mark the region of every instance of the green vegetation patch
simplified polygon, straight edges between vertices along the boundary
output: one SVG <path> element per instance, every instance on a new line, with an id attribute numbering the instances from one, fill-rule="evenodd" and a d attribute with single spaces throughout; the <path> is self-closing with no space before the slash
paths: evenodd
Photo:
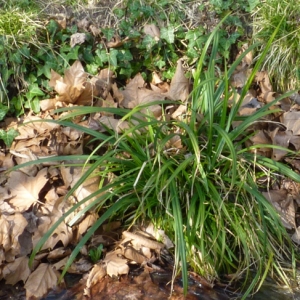
<path id="1" fill-rule="evenodd" d="M 254 32 L 253 37 L 254 41 L 262 43 L 257 55 L 259 58 L 261 54 L 261 49 L 263 49 L 276 27 L 280 25 L 278 33 L 269 50 L 268 54 L 265 58 L 263 68 L 268 71 L 275 87 L 283 91 L 290 89 L 299 89 L 300 79 L 300 50 L 299 46 L 300 40 L 300 29 L 299 25 L 300 17 L 300 10 L 299 1 L 295 0 L 288 1 L 268 0 L 260 4 L 254 13 L 254 19 L 253 26 Z"/>

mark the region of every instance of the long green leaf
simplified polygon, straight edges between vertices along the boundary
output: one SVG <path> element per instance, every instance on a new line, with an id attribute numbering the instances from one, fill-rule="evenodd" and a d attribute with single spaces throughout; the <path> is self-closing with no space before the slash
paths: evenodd
<path id="1" fill-rule="evenodd" d="M 179 265 L 179 261 L 181 264 L 182 277 L 183 283 L 183 287 L 184 295 L 186 295 L 188 286 L 188 276 L 187 269 L 186 252 L 185 237 L 184 239 L 183 228 L 182 215 L 181 211 L 180 202 L 178 196 L 177 188 L 174 180 L 170 184 L 171 197 L 172 201 L 171 200 L 173 210 L 174 222 L 174 228 L 176 240 L 176 250 L 175 255 L 177 268 Z"/>

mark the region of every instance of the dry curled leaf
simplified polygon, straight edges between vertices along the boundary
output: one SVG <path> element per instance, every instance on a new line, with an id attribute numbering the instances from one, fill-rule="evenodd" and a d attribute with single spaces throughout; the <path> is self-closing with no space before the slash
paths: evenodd
<path id="1" fill-rule="evenodd" d="M 129 232 L 130 231 L 125 231 L 121 234 L 123 234 L 123 237 L 128 239 L 132 240 L 132 243 L 135 243 L 149 248 L 158 251 L 165 247 L 164 246 L 163 244 L 153 240 L 151 240 L 143 236 Z"/>
<path id="2" fill-rule="evenodd" d="M 147 257 L 145 256 L 141 253 L 132 247 L 128 246 L 127 246 L 124 252 L 124 257 L 139 264 L 142 264 L 147 261 Z"/>
<path id="3" fill-rule="evenodd" d="M 172 99 L 176 100 L 180 100 L 183 102 L 187 101 L 189 94 L 189 80 L 185 75 L 185 73 L 182 64 L 182 59 L 177 60 L 177 65 L 176 70 L 174 76 L 171 81 L 170 85 L 170 89 L 167 94 Z"/>
<path id="4" fill-rule="evenodd" d="M 129 267 L 127 263 L 127 259 L 122 258 L 121 253 L 121 251 L 117 250 L 115 250 L 115 251 L 107 253 L 104 260 L 103 261 L 106 265 L 106 270 L 108 275 L 112 277 L 113 276 L 117 276 L 125 274 L 128 274 L 129 270 Z"/>
<path id="5" fill-rule="evenodd" d="M 86 34 L 84 33 L 74 33 L 73 35 L 72 33 L 70 40 L 70 44 L 71 48 L 72 48 L 77 45 L 83 44 L 86 40 Z"/>
<path id="6" fill-rule="evenodd" d="M 90 288 L 97 283 L 107 274 L 106 271 L 106 267 L 105 263 L 101 262 L 99 263 L 94 265 L 93 269 L 90 272 L 88 276 L 86 286 L 84 290 L 84 295 L 90 297 Z"/>

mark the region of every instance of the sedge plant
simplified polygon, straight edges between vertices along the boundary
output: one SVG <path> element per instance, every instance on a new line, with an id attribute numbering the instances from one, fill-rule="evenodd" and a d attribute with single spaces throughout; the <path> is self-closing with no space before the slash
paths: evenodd
<path id="1" fill-rule="evenodd" d="M 102 180 L 98 190 L 74 206 L 61 217 L 37 244 L 31 256 L 31 262 L 44 243 L 52 234 L 59 223 L 72 214 L 84 203 L 89 203 L 67 223 L 71 226 L 90 209 L 97 209 L 100 217 L 87 232 L 73 251 L 62 273 L 63 276 L 83 246 L 103 223 L 114 218 L 121 219 L 129 226 L 137 222 L 151 221 L 156 226 L 164 229 L 175 245 L 174 254 L 175 259 L 174 276 L 181 271 L 185 292 L 188 286 L 188 268 L 212 281 L 224 274 L 234 274 L 234 279 L 244 278 L 244 299 L 251 292 L 257 290 L 267 276 L 272 275 L 288 285 L 295 259 L 292 243 L 274 208 L 262 195 L 254 179 L 256 171 L 268 170 L 269 174 L 280 174 L 300 183 L 300 176 L 281 163 L 251 153 L 244 143 L 251 135 L 246 131 L 254 122 L 273 112 L 270 108 L 278 99 L 264 106 L 253 115 L 241 118 L 238 117 L 238 110 L 257 71 L 262 64 L 263 56 L 255 65 L 249 79 L 239 96 L 236 91 L 230 89 L 230 77 L 246 52 L 229 68 L 225 68 L 224 74 L 216 76 L 215 62 L 218 44 L 218 26 L 207 41 L 194 76 L 194 86 L 191 94 L 186 116 L 180 120 L 156 119 L 149 114 L 145 115 L 141 119 L 141 110 L 146 111 L 149 104 L 137 107 L 130 111 L 124 109 L 91 107 L 74 107 L 72 112 L 65 117 L 69 119 L 77 115 L 103 111 L 113 112 L 131 124 L 121 135 L 107 128 L 106 134 L 78 125 L 66 120 L 59 121 L 61 125 L 71 126 L 81 130 L 92 137 L 98 145 L 90 156 L 53 157 L 44 160 L 77 160 L 88 159 L 85 165 L 90 167 L 65 197 L 69 197 L 89 176 L 100 176 Z M 206 51 L 210 47 L 211 54 L 209 63 L 203 68 Z M 173 139 L 180 140 L 182 147 L 177 148 L 172 145 Z M 232 108 L 227 110 L 230 97 L 236 98 Z M 291 265 L 290 272 L 283 267 L 288 259 Z M 99 149 L 107 149 L 103 155 L 97 155 Z M 240 120 L 239 126 L 232 126 L 235 120 Z M 263 54 L 265 55 L 271 43 L 271 38 Z M 111 174 L 115 174 L 110 181 L 105 180 Z M 162 104 L 167 102 L 163 100 L 154 104 Z M 136 112 L 140 113 L 136 120 Z"/>

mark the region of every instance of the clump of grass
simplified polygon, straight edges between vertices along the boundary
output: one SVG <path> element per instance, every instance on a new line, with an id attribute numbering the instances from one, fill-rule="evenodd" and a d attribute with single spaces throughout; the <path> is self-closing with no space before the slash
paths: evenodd
<path id="1" fill-rule="evenodd" d="M 280 25 L 276 38 L 273 42 L 265 59 L 262 67 L 266 69 L 271 77 L 276 88 L 284 91 L 290 89 L 299 89 L 300 77 L 300 52 L 299 48 L 300 38 L 300 29 L 299 25 L 300 17 L 300 11 L 299 2 L 295 0 L 288 1 L 270 0 L 260 4 L 253 14 L 253 37 L 255 42 L 259 41 L 262 45 L 258 52 L 258 58 L 261 54 L 261 49 L 263 49 L 277 26 Z"/>
<path id="2" fill-rule="evenodd" d="M 62 277 L 83 246 L 102 223 L 111 218 L 120 218 L 129 225 L 139 220 L 151 220 L 157 227 L 162 227 L 175 243 L 175 256 L 176 268 L 174 274 L 181 269 L 185 291 L 187 287 L 187 275 L 188 265 L 196 272 L 213 281 L 222 274 L 235 273 L 235 279 L 243 275 L 248 284 L 244 297 L 261 285 L 267 275 L 275 276 L 288 285 L 292 271 L 288 271 L 282 267 L 286 260 L 291 260 L 292 266 L 295 258 L 291 241 L 274 208 L 262 195 L 254 180 L 256 170 L 267 170 L 271 174 L 278 173 L 300 182 L 300 176 L 282 164 L 250 153 L 244 145 L 247 135 L 246 130 L 256 120 L 272 112 L 270 108 L 277 100 L 263 107 L 254 115 L 242 118 L 239 125 L 233 129 L 232 122 L 237 120 L 238 110 L 263 59 L 276 33 L 275 29 L 240 96 L 229 88 L 230 77 L 246 52 L 221 76 L 215 77 L 215 61 L 218 43 L 218 26 L 209 38 L 204 48 L 194 78 L 194 86 L 186 120 L 159 120 L 147 115 L 143 121 L 133 122 L 129 129 L 119 135 L 108 129 L 107 135 L 80 126 L 67 121 L 60 121 L 61 125 L 67 125 L 82 130 L 99 141 L 99 145 L 91 155 L 90 168 L 70 191 L 66 197 L 70 196 L 88 176 L 95 173 L 102 178 L 101 185 L 97 191 L 70 209 L 49 231 L 39 242 L 33 252 L 31 260 L 58 225 L 84 202 L 96 196 L 96 199 L 69 222 L 70 227 L 83 214 L 88 210 L 96 207 L 102 214 L 75 248 L 62 274 Z M 134 120 L 134 113 L 143 109 L 145 105 L 129 111 L 121 109 L 95 107 L 74 109 L 66 118 L 92 112 L 109 111 L 119 115 L 125 120 Z M 205 54 L 213 39 L 209 64 L 203 69 Z M 174 151 L 171 141 L 174 137 L 179 138 L 183 147 Z M 228 113 L 228 102 L 231 96 L 238 99 Z M 107 150 L 104 155 L 97 156 L 97 150 L 105 146 Z M 113 173 L 113 180 L 104 186 L 105 179 Z M 72 156 L 72 159 L 81 160 L 82 156 Z M 253 279 L 253 269 L 256 273 Z"/>

